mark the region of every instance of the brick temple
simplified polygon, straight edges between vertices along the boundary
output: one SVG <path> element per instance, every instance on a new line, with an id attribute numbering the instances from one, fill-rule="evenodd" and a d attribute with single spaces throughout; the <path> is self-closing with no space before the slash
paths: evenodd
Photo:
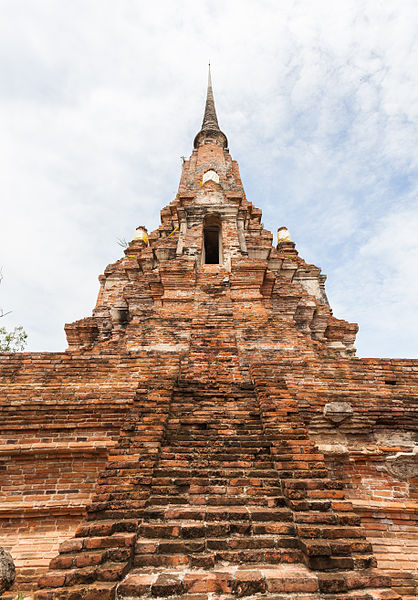
<path id="1" fill-rule="evenodd" d="M 227 138 L 218 125 L 210 76 L 204 118 L 189 160 L 184 161 L 177 197 L 161 211 L 161 225 L 150 234 L 141 226 L 121 259 L 107 267 L 100 277 L 100 291 L 92 316 L 66 325 L 67 352 L 0 354 L 1 458 L 0 545 L 12 554 L 17 570 L 16 582 L 3 598 L 86 600 L 153 598 L 192 600 L 247 598 L 273 600 L 416 600 L 418 585 L 417 485 L 418 481 L 417 430 L 418 360 L 360 359 L 355 356 L 356 325 L 334 317 L 325 292 L 325 274 L 299 256 L 286 228 L 280 228 L 276 247 L 272 235 L 261 223 L 261 211 L 246 199 L 237 164 L 229 155 Z"/>

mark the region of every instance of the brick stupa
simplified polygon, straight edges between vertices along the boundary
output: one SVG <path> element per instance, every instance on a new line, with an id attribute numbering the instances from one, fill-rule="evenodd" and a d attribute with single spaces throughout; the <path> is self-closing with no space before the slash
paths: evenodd
<path id="1" fill-rule="evenodd" d="M 195 600 L 244 598 L 274 600 L 411 600 L 417 597 L 417 457 L 414 436 L 418 391 L 418 360 L 356 359 L 353 345 L 358 326 L 334 317 L 327 301 L 321 270 L 300 258 L 286 230 L 281 228 L 277 247 L 272 246 L 273 235 L 260 224 L 261 211 L 246 199 L 237 163 L 231 159 L 225 134 L 219 129 L 210 77 L 203 123 L 190 158 L 184 162 L 177 196 L 161 213 L 161 225 L 149 235 L 141 227 L 122 258 L 105 269 L 94 315 L 65 326 L 69 347 L 65 353 L 1 354 L 0 359 L 1 411 L 1 545 L 11 552 L 17 567 L 17 583 L 3 598 L 15 599 L 18 593 L 41 600 L 95 600 L 153 598 Z"/>

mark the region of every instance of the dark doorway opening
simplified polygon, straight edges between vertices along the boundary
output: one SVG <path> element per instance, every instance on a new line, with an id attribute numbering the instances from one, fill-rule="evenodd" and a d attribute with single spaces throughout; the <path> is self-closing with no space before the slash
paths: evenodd
<path id="1" fill-rule="evenodd" d="M 220 231 L 219 227 L 215 226 L 206 226 L 204 229 L 204 240 L 205 264 L 219 264 L 219 243 Z"/>
<path id="2" fill-rule="evenodd" d="M 222 247 L 222 233 L 221 220 L 219 215 L 215 213 L 206 215 L 203 222 L 202 264 L 221 264 L 223 260 Z"/>

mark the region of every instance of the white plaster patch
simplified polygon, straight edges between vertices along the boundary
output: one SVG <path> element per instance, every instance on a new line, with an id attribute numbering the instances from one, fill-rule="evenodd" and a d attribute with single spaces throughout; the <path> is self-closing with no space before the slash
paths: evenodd
<path id="1" fill-rule="evenodd" d="M 410 452 L 399 452 L 386 458 L 386 468 L 389 473 L 396 478 L 405 481 L 418 476 L 418 445 Z"/>
<path id="2" fill-rule="evenodd" d="M 214 182 L 219 184 L 219 175 L 213 170 L 209 170 L 204 173 L 202 180 L 202 185 L 209 181 L 214 181 Z"/>
<path id="3" fill-rule="evenodd" d="M 188 350 L 189 346 L 188 344 L 169 344 L 159 343 L 161 344 L 145 345 L 129 344 L 126 348 L 130 351 L 160 352 L 168 353 L 172 353 L 183 352 Z"/>

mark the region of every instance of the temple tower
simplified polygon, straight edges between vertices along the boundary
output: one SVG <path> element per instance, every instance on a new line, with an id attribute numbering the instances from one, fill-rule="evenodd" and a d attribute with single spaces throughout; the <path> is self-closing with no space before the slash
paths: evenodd
<path id="1" fill-rule="evenodd" d="M 35 508 L 40 493 L 45 495 L 45 516 L 54 501 L 57 533 L 45 533 L 54 551 L 48 570 L 34 557 L 31 569 L 40 577 L 37 592 L 28 568 L 26 581 L 36 599 L 100 600 L 157 597 L 190 600 L 245 597 L 272 600 L 395 600 L 415 589 L 413 559 L 400 569 L 389 562 L 389 555 L 373 537 L 394 509 L 387 501 L 371 512 L 374 489 L 383 489 L 409 516 L 416 505 L 413 429 L 417 392 L 417 361 L 357 360 L 354 345 L 357 325 L 333 317 L 325 291 L 325 275 L 300 257 L 286 227 L 279 227 L 277 245 L 261 222 L 261 211 L 246 199 L 237 164 L 230 156 L 227 138 L 218 125 L 210 71 L 202 127 L 195 137 L 191 157 L 184 162 L 177 195 L 161 212 L 161 225 L 150 234 L 140 225 L 121 259 L 105 268 L 93 315 L 65 326 L 69 346 L 66 353 L 35 355 L 5 363 L 2 384 L 9 402 L 3 407 L 6 436 L 31 411 L 42 434 L 44 461 L 50 462 L 54 446 L 66 442 L 47 482 L 39 484 L 31 502 L 32 528 L 40 538 L 45 527 Z M 9 510 L 9 548 L 13 551 L 13 527 L 29 538 L 25 525 Z M 405 515 L 398 528 L 387 528 L 387 537 L 394 543 L 404 535 Z M 86 486 L 82 475 L 94 466 L 95 478 Z M 101 458 L 86 455 L 101 443 Z M 67 488 L 61 490 L 62 473 L 67 473 Z M 73 457 L 82 442 L 82 461 Z M 376 449 L 364 458 L 364 446 Z M 74 497 L 78 498 L 78 514 L 74 516 Z M 396 406 L 396 432 L 392 424 Z M 65 514 L 67 529 L 60 527 Z M 78 427 L 85 433 L 75 438 Z M 43 400 L 33 408 L 34 398 Z"/>
<path id="2" fill-rule="evenodd" d="M 100 278 L 101 289 L 93 317 L 65 326 L 70 349 L 87 349 L 101 342 L 116 343 L 131 349 L 138 338 L 138 323 L 157 309 L 175 311 L 180 320 L 197 308 L 196 299 L 204 290 L 202 284 L 205 279 L 225 281 L 224 291 L 232 301 L 252 301 L 279 319 L 284 319 L 290 327 L 304 333 L 310 340 L 315 340 L 345 356 L 354 354 L 354 341 L 358 326 L 333 318 L 324 289 L 325 277 L 317 267 L 305 263 L 299 256 L 285 227 L 280 227 L 277 248 L 272 247 L 273 235 L 261 226 L 261 211 L 246 199 L 237 164 L 229 154 L 227 136 L 219 129 L 209 69 L 207 95 L 202 126 L 194 140 L 194 149 L 188 161 L 184 160 L 178 192 L 174 200 L 162 210 L 160 227 L 149 235 L 141 226 L 126 252 L 126 258 L 108 267 Z M 150 339 L 144 330 L 142 340 Z"/>

